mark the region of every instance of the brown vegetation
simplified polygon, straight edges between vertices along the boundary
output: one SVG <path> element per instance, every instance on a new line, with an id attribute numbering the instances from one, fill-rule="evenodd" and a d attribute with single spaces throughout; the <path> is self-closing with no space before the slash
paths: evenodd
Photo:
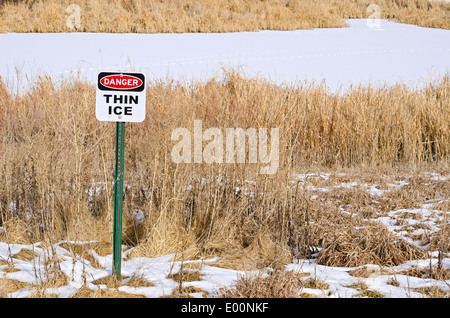
<path id="1" fill-rule="evenodd" d="M 380 238 L 370 233 L 385 233 L 382 228 L 358 231 L 344 227 L 352 225 L 340 216 L 339 205 L 352 205 L 350 212 L 360 212 L 365 218 L 409 204 L 422 204 L 428 199 L 448 194 L 447 183 L 436 181 L 434 190 L 424 197 L 430 187 L 424 180 L 409 184 L 403 192 L 391 191 L 375 205 L 369 196 L 361 190 L 319 193 L 324 201 L 310 199 L 311 193 L 302 187 L 291 187 L 292 173 L 315 167 L 338 169 L 357 167 L 378 167 L 405 167 L 406 171 L 428 164 L 441 165 L 445 172 L 450 149 L 448 76 L 417 91 L 399 85 L 394 87 L 358 87 L 342 96 L 329 95 L 321 85 L 280 88 L 261 80 L 247 80 L 231 72 L 225 82 L 212 80 L 208 83 L 192 85 L 153 83 L 148 87 L 148 103 L 147 120 L 142 123 L 127 125 L 126 136 L 124 243 L 147 255 L 175 252 L 183 246 L 186 256 L 243 251 L 261 266 L 283 262 L 290 257 L 310 253 L 304 248 L 310 245 L 323 246 L 322 259 L 330 259 L 324 256 L 336 241 L 325 239 L 324 232 L 330 238 L 338 234 L 328 233 L 328 229 L 339 230 L 339 237 L 345 234 L 352 243 L 360 237 L 368 244 L 378 245 Z M 109 243 L 110 236 L 112 181 L 114 166 L 114 124 L 96 121 L 94 114 L 95 88 L 88 84 L 63 82 L 58 86 L 44 78 L 29 92 L 21 96 L 12 96 L 1 86 L 0 122 L 1 128 L 0 182 L 4 185 L 0 191 L 1 223 L 5 230 L 4 239 L 23 243 L 44 240 L 95 240 Z M 275 175 L 258 175 L 257 164 L 174 164 L 169 154 L 175 142 L 170 140 L 172 130 L 179 127 L 191 129 L 194 118 L 202 120 L 204 127 L 268 127 L 280 127 L 280 168 Z M 368 257 L 367 261 L 396 264 L 404 260 L 381 255 Z M 417 254 L 402 247 L 409 258 Z M 135 213 L 141 213 L 142 220 L 137 221 Z M 306 227 L 313 219 L 315 226 Z M 392 244 L 396 244 L 391 237 L 386 236 Z M 441 241 L 434 237 L 435 244 Z"/>
<path id="2" fill-rule="evenodd" d="M 450 29 L 450 4 L 442 1 L 414 0 L 397 0 L 393 1 L 377 0 L 354 1 L 350 0 L 277 0 L 273 1 L 245 0 L 221 0 L 217 1 L 205 0 L 99 0 L 91 1 L 83 0 L 73 3 L 79 6 L 80 18 L 79 23 L 73 23 L 73 14 L 77 14 L 77 9 L 68 6 L 74 2 L 69 0 L 1 0 L 0 5 L 0 32 L 69 32 L 73 31 L 92 32 L 137 33 L 220 32 L 252 31 L 263 30 L 286 30 L 316 28 L 342 27 L 346 25 L 343 19 L 352 18 L 379 18 L 428 27 Z"/>
<path id="3" fill-rule="evenodd" d="M 279 87 L 262 80 L 246 79 L 230 71 L 224 81 L 213 80 L 202 84 L 149 83 L 147 94 L 147 119 L 142 123 L 126 125 L 124 216 L 124 244 L 134 247 L 126 257 L 143 256 L 152 257 L 173 253 L 185 260 L 217 256 L 223 257 L 214 265 L 247 270 L 269 267 L 279 270 L 292 260 L 317 254 L 317 263 L 332 266 L 360 266 L 368 263 L 390 266 L 426 256 L 427 251 L 398 238 L 382 224 L 369 221 L 394 210 L 419 207 L 431 201 L 444 210 L 448 205 L 448 182 L 433 178 L 426 171 L 449 175 L 450 130 L 448 125 L 449 78 L 445 77 L 420 89 L 412 89 L 399 85 L 392 87 L 355 87 L 341 96 L 328 94 L 325 86 L 303 83 L 290 87 Z M 63 243 L 69 252 L 88 257 L 87 249 L 110 249 L 112 227 L 112 185 L 114 169 L 114 123 L 100 122 L 95 119 L 95 86 L 81 82 L 54 82 L 43 77 L 30 91 L 18 96 L 11 94 L 0 83 L 0 200 L 0 242 L 28 244 L 41 241 L 47 245 L 61 241 L 97 241 L 88 246 Z M 169 155 L 175 142 L 170 139 L 172 130 L 181 126 L 191 130 L 194 118 L 202 120 L 204 127 L 280 128 L 280 168 L 275 175 L 258 175 L 258 164 L 175 164 Z M 419 238 L 441 252 L 448 252 L 447 220 L 437 222 L 441 230 Z M 410 216 L 416 221 L 415 228 L 426 227 L 426 219 L 412 214 L 395 216 L 400 227 Z M 331 172 L 329 178 L 296 179 L 295 172 Z M 386 193 L 375 200 L 364 188 L 364 184 L 376 185 Z M 56 268 L 53 275 L 62 282 L 66 279 Z M 392 185 L 406 179 L 408 184 L 394 189 Z M 357 181 L 358 186 L 350 187 L 340 185 Z M 19 257 L 32 257 L 24 253 Z"/>
<path id="4" fill-rule="evenodd" d="M 245 275 L 238 278 L 236 284 L 236 286 L 223 288 L 218 291 L 218 297 L 225 298 L 299 298 L 303 284 L 301 278 L 305 275 L 292 271 L 276 271 L 274 272 L 266 273 L 260 272 L 256 274 Z"/>

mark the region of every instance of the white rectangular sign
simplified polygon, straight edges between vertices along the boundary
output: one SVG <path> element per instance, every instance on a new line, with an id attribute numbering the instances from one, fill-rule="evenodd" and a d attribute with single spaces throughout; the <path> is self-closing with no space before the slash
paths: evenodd
<path id="1" fill-rule="evenodd" d="M 115 72 L 99 72 L 98 77 L 96 96 L 96 118 L 101 121 L 124 122 L 142 122 L 145 118 L 146 90 L 146 84 L 145 75 L 141 73 Z"/>

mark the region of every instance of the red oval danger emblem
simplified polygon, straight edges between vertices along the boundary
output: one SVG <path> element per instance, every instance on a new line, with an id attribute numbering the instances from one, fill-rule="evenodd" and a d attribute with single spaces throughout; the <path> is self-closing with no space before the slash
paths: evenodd
<path id="1" fill-rule="evenodd" d="M 116 89 L 121 89 L 125 90 L 132 89 L 140 87 L 143 83 L 143 81 L 139 78 L 134 76 L 122 74 L 117 74 L 119 75 L 111 75 L 103 77 L 100 81 L 101 84 L 106 87 Z"/>

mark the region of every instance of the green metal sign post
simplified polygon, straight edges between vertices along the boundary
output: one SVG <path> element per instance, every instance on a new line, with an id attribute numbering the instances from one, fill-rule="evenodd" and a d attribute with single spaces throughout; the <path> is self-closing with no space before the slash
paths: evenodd
<path id="1" fill-rule="evenodd" d="M 100 72 L 98 76 L 96 94 L 96 105 L 95 114 L 98 121 L 116 122 L 115 159 L 114 200 L 113 239 L 113 258 L 112 273 L 116 276 L 117 280 L 121 280 L 122 237 L 123 192 L 124 172 L 124 160 L 125 126 L 125 122 L 141 122 L 145 120 L 146 90 L 146 79 L 144 73 L 124 72 Z"/>
<path id="2" fill-rule="evenodd" d="M 116 134 L 115 167 L 114 196 L 114 209 L 113 232 L 113 272 L 119 281 L 121 277 L 122 233 L 122 221 L 123 199 L 123 185 L 124 163 L 125 122 L 116 122 Z"/>

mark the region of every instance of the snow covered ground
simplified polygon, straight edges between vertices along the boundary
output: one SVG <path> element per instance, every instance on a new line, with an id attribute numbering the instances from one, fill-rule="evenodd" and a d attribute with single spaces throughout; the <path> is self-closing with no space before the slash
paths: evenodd
<path id="1" fill-rule="evenodd" d="M 116 289 L 103 284 L 100 280 L 112 276 L 112 254 L 101 256 L 93 249 L 89 249 L 89 258 L 68 250 L 66 242 L 59 242 L 46 248 L 39 243 L 29 245 L 0 243 L 0 277 L 25 283 L 26 286 L 8 294 L 12 298 L 20 298 L 32 295 L 35 291 L 35 286 L 48 279 L 48 273 L 52 273 L 49 260 L 59 259 L 57 267 L 68 277 L 68 283 L 58 287 L 46 289 L 47 294 L 54 295 L 65 298 L 72 296 L 84 286 L 94 290 L 101 289 L 105 290 L 109 289 L 153 298 L 170 295 L 179 285 L 173 275 L 178 273 L 183 265 L 183 271 L 197 272 L 200 276 L 192 281 L 183 281 L 182 286 L 187 287 L 191 286 L 197 288 L 189 295 L 195 298 L 214 297 L 220 288 L 232 286 L 240 275 L 249 275 L 258 273 L 221 268 L 214 264 L 220 258 L 213 258 L 205 260 L 185 260 L 183 264 L 179 261 L 174 261 L 174 254 L 165 255 L 157 258 L 139 257 L 126 258 L 132 249 L 124 247 L 122 266 L 122 274 L 125 278 L 121 286 Z M 359 297 L 365 289 L 388 298 L 422 298 L 426 296 L 419 289 L 438 288 L 445 293 L 450 293 L 450 280 L 435 280 L 424 274 L 419 277 L 405 274 L 405 270 L 413 268 L 426 269 L 438 262 L 437 251 L 430 251 L 430 258 L 412 261 L 393 267 L 382 267 L 370 264 L 357 267 L 333 267 L 317 264 L 315 257 L 308 259 L 299 259 L 290 264 L 285 265 L 285 270 L 302 273 L 302 280 L 306 281 L 312 279 L 324 282 L 327 286 L 321 289 L 305 287 L 299 291 L 299 295 L 304 293 L 318 297 L 335 298 L 344 298 Z M 439 230 L 443 220 L 448 220 L 449 211 L 442 211 L 438 209 L 440 203 L 450 198 L 428 200 L 420 209 L 396 209 L 382 216 L 367 220 L 384 223 L 391 232 L 413 244 L 426 248 L 422 244 L 419 231 L 426 231 L 425 235 L 431 235 Z M 391 191 L 399 190 L 409 184 L 409 178 L 405 177 L 388 184 L 383 190 L 378 189 L 378 184 L 366 184 L 359 182 L 348 182 L 321 187 L 308 187 L 313 199 L 321 192 L 338 188 L 363 189 L 375 200 Z M 298 174 L 293 183 L 307 188 L 307 180 L 316 179 L 325 181 L 329 178 L 338 176 L 328 173 Z M 152 286 L 135 287 L 127 284 L 133 276 L 142 278 Z M 443 182 L 450 180 L 450 175 L 432 174 L 423 175 L 431 181 L 436 180 Z M 450 269 L 450 255 L 444 255 L 442 264 L 445 268 Z M 369 275 L 354 275 L 352 271 L 364 269 Z M 412 231 L 417 223 L 426 224 L 426 230 L 422 227 Z M 68 242 L 75 244 L 87 244 L 93 242 Z M 349 213 L 343 207 L 341 213 Z"/>
<path id="2" fill-rule="evenodd" d="M 359 268 L 367 267 L 372 274 L 368 278 L 352 276 L 351 271 L 358 269 L 354 267 L 331 267 L 315 264 L 315 260 L 299 260 L 285 266 L 285 270 L 290 270 L 308 274 L 303 278 L 304 282 L 312 278 L 323 281 L 329 286 L 325 289 L 309 288 L 302 288 L 299 293 L 306 293 L 320 297 L 343 298 L 354 297 L 360 293 L 359 284 L 365 284 L 368 290 L 377 292 L 388 298 L 424 298 L 424 294 L 414 290 L 419 288 L 438 287 L 444 292 L 450 292 L 449 281 L 441 281 L 429 278 L 422 278 L 396 273 L 413 266 L 425 268 L 436 264 L 437 258 L 409 262 L 389 269 L 393 274 L 384 274 L 381 267 L 368 264 Z M 39 243 L 31 245 L 11 244 L 0 242 L 0 259 L 9 260 L 17 271 L 11 272 L 3 272 L 7 265 L 0 266 L 0 277 L 11 279 L 30 284 L 7 295 L 11 298 L 19 298 L 28 297 L 37 291 L 32 285 L 37 285 L 46 278 L 44 259 L 50 252 L 49 248 L 41 248 Z M 166 276 L 179 272 L 181 263 L 170 261 L 175 255 L 170 254 L 156 258 L 133 258 L 122 263 L 122 275 L 141 277 L 154 285 L 150 287 L 137 287 L 127 286 L 127 278 L 123 282 L 123 286 L 117 288 L 123 292 L 152 298 L 170 295 L 178 286 L 178 282 Z M 78 292 L 86 282 L 89 289 L 95 290 L 100 288 L 109 289 L 105 284 L 94 284 L 93 281 L 110 276 L 112 264 L 110 255 L 102 257 L 97 255 L 94 250 L 90 251 L 105 268 L 101 269 L 93 267 L 88 260 L 73 257 L 68 251 L 59 246 L 60 242 L 54 246 L 59 256 L 63 259 L 59 264 L 61 269 L 70 279 L 69 284 L 56 288 L 47 288 L 47 295 L 56 295 L 62 298 L 70 297 Z M 183 283 L 183 287 L 192 286 L 196 287 L 204 291 L 189 293 L 193 298 L 213 297 L 220 288 L 233 285 L 237 278 L 241 275 L 252 273 L 211 266 L 207 264 L 217 259 L 202 261 L 186 261 L 202 264 L 200 272 L 201 280 Z M 24 261 L 13 257 L 22 250 L 33 251 L 39 255 L 31 261 Z M 446 268 L 450 268 L 450 258 L 445 258 L 443 263 Z"/>
<path id="3" fill-rule="evenodd" d="M 63 77 L 79 77 L 94 82 L 99 71 L 138 71 L 146 73 L 149 80 L 170 79 L 184 81 L 209 79 L 213 76 L 220 76 L 221 67 L 241 68 L 248 76 L 259 76 L 268 78 L 277 83 L 290 82 L 301 80 L 325 80 L 331 90 L 344 89 L 351 84 L 370 83 L 396 83 L 400 81 L 413 87 L 423 80 L 447 73 L 450 65 L 450 31 L 396 23 L 384 20 L 347 20 L 348 28 L 319 29 L 290 31 L 267 31 L 212 34 L 105 34 L 79 33 L 39 34 L 0 34 L 0 74 L 14 91 L 18 84 L 25 87 L 38 75 L 46 74 L 56 79 Z"/>

